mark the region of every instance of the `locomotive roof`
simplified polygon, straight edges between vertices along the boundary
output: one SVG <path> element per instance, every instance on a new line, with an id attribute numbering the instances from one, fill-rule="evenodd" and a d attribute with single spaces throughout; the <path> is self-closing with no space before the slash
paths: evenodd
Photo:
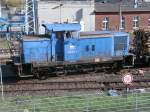
<path id="1" fill-rule="evenodd" d="M 127 33 L 123 32 L 119 32 L 115 31 L 117 32 L 111 31 L 97 31 L 95 32 L 80 32 L 80 38 L 91 38 L 100 37 L 98 38 L 103 37 L 107 37 L 120 36 L 124 36 L 129 35 Z"/>
<path id="2" fill-rule="evenodd" d="M 80 24 L 76 23 L 61 23 L 63 24 L 57 23 L 53 23 L 55 24 L 42 24 L 42 26 L 44 26 L 47 30 L 52 31 L 80 31 L 81 27 Z"/>

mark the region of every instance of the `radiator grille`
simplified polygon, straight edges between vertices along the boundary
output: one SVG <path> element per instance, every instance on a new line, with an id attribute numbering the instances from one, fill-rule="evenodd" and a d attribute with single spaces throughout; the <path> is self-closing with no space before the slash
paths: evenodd
<path id="1" fill-rule="evenodd" d="M 127 36 L 120 36 L 122 37 L 118 36 L 115 36 L 114 39 L 114 50 L 117 51 L 123 51 L 127 50 Z"/>

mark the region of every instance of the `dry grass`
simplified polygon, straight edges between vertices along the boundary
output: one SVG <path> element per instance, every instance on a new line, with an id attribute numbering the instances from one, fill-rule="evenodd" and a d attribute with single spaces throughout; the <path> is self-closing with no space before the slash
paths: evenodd
<path id="1" fill-rule="evenodd" d="M 0 39 L 0 49 L 8 49 L 9 48 L 8 44 L 10 43 L 5 39 Z"/>

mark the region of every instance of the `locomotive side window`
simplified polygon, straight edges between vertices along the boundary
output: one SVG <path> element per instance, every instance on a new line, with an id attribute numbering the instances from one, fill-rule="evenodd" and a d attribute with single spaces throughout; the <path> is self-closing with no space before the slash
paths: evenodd
<path id="1" fill-rule="evenodd" d="M 92 51 L 95 51 L 95 45 L 92 45 Z"/>
<path id="2" fill-rule="evenodd" d="M 89 50 L 89 45 L 87 45 L 85 50 L 88 52 Z"/>

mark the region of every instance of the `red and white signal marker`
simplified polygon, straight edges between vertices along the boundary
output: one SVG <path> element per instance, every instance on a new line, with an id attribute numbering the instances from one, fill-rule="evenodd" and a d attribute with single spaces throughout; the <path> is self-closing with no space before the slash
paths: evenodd
<path id="1" fill-rule="evenodd" d="M 127 85 L 132 83 L 133 79 L 133 78 L 132 74 L 128 73 L 124 75 L 123 75 L 122 79 L 123 83 Z"/>

